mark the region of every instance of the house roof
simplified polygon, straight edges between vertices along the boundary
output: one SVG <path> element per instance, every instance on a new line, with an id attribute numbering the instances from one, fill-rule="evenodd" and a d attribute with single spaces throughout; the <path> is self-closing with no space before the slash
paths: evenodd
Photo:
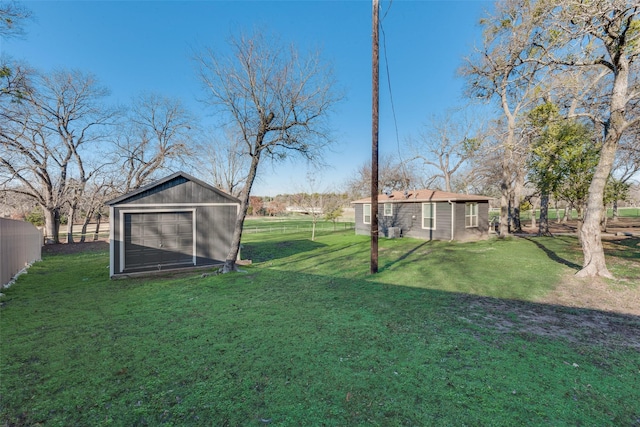
<path id="1" fill-rule="evenodd" d="M 214 192 L 234 203 L 241 203 L 238 199 L 188 174 L 181 171 L 179 171 L 166 177 L 139 188 L 123 195 L 105 202 L 105 205 L 111 206 L 122 202 L 137 195 L 150 190 L 158 186 L 160 186 L 170 181 L 180 177 L 193 182 Z"/>
<path id="2" fill-rule="evenodd" d="M 395 191 L 389 194 L 378 194 L 378 203 L 389 203 L 393 202 L 398 203 L 421 202 L 465 201 L 487 201 L 492 199 L 491 197 L 476 195 L 462 194 L 426 189 L 418 189 L 420 190 Z M 371 201 L 371 197 L 350 202 L 353 204 L 370 203 Z"/>

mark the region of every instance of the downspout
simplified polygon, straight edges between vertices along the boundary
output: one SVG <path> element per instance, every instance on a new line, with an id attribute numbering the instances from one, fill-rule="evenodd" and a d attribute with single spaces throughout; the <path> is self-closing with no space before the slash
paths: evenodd
<path id="1" fill-rule="evenodd" d="M 451 236 L 450 241 L 453 241 L 454 239 L 454 234 L 455 214 L 455 203 L 451 201 L 453 200 L 448 200 L 449 205 L 450 203 L 451 209 Z"/>

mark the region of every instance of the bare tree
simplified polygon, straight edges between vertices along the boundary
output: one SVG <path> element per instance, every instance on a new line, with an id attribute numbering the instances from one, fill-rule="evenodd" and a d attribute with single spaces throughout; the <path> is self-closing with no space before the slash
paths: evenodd
<path id="1" fill-rule="evenodd" d="M 538 47 L 546 53 L 541 61 L 550 66 L 557 67 L 560 72 L 567 69 L 585 68 L 593 70 L 598 76 L 587 95 L 574 101 L 581 104 L 574 114 L 590 118 L 601 130 L 599 159 L 590 185 L 582 230 L 583 268 L 576 274 L 581 277 L 590 276 L 612 277 L 606 266 L 600 226 L 604 210 L 604 198 L 607 181 L 612 171 L 620 141 L 624 134 L 640 121 L 640 82 L 638 78 L 640 62 L 640 4 L 634 0 L 611 0 L 600 2 L 587 2 L 575 0 L 564 0 L 560 7 L 549 8 L 546 18 L 546 32 L 553 35 Z"/>
<path id="2" fill-rule="evenodd" d="M 312 231 L 311 240 L 315 241 L 317 222 L 322 218 L 333 221 L 335 230 L 335 222 L 342 212 L 341 200 L 339 196 L 328 191 L 319 189 L 319 184 L 317 179 L 310 171 L 306 178 L 306 188 L 292 196 L 291 201 L 298 207 L 303 209 L 307 215 L 311 216 L 312 222 Z"/>
<path id="3" fill-rule="evenodd" d="M 480 21 L 484 27 L 483 45 L 473 56 L 466 58 L 460 73 L 467 79 L 467 90 L 471 97 L 487 101 L 494 100 L 499 107 L 503 116 L 504 133 L 502 139 L 501 175 L 500 185 L 501 199 L 500 222 L 500 236 L 506 236 L 509 232 L 511 205 L 519 206 L 521 190 L 524 186 L 525 169 L 521 167 L 527 139 L 518 133 L 520 118 L 530 104 L 535 101 L 535 96 L 541 84 L 539 74 L 541 65 L 528 59 L 541 55 L 534 44 L 544 30 L 539 26 L 541 18 L 536 4 L 525 0 L 507 0 L 495 3 L 495 13 Z"/>
<path id="4" fill-rule="evenodd" d="M 401 191 L 419 186 L 419 180 L 412 166 L 408 161 L 398 160 L 391 156 L 380 156 L 378 168 L 379 185 L 380 191 Z M 360 165 L 354 172 L 353 177 L 347 180 L 345 184 L 346 190 L 351 199 L 356 199 L 370 196 L 371 188 L 371 162 L 370 160 Z"/>
<path id="5" fill-rule="evenodd" d="M 153 93 L 143 93 L 135 98 L 125 122 L 116 138 L 116 151 L 117 161 L 122 179 L 119 185 L 124 193 L 143 186 L 156 177 L 158 172 L 165 170 L 190 154 L 193 142 L 192 136 L 195 132 L 195 121 L 191 114 L 183 107 L 180 100 L 166 97 Z"/>
<path id="6" fill-rule="evenodd" d="M 229 39 L 233 55 L 227 56 L 208 49 L 196 57 L 200 77 L 207 91 L 207 101 L 241 139 L 244 144 L 243 152 L 250 160 L 246 182 L 240 196 L 241 206 L 237 217 L 231 250 L 227 256 L 223 272 L 228 272 L 236 269 L 235 263 L 239 249 L 244 221 L 248 209 L 251 190 L 263 156 L 277 160 L 296 154 L 310 160 L 317 160 L 331 141 L 327 121 L 332 108 L 342 97 L 336 92 L 332 72 L 317 53 L 302 58 L 294 46 L 284 47 L 272 36 L 256 30 L 252 36 L 243 35 Z"/>
<path id="7" fill-rule="evenodd" d="M 89 225 L 91 220 L 95 220 L 95 227 L 92 240 L 95 241 L 99 239 L 100 228 L 103 214 L 104 204 L 107 200 L 111 199 L 117 196 L 117 192 L 114 183 L 114 178 L 112 174 L 103 172 L 102 173 L 94 175 L 92 180 L 87 184 L 82 202 L 79 207 L 84 214 L 81 230 L 80 242 L 85 242 L 87 239 Z"/>
<path id="8" fill-rule="evenodd" d="M 31 19 L 32 15 L 31 11 L 21 3 L 16 1 L 8 1 L 0 3 L 0 38 L 21 37 L 24 33 L 24 25 L 27 20 Z"/>
<path id="9" fill-rule="evenodd" d="M 249 159 L 245 154 L 244 149 L 245 143 L 239 138 L 228 130 L 224 140 L 214 138 L 209 144 L 205 144 L 200 150 L 201 154 L 198 161 L 201 166 L 201 170 L 204 174 L 209 176 L 211 181 L 214 186 L 236 197 L 239 197 L 245 184 L 248 171 Z"/>
<path id="10" fill-rule="evenodd" d="M 42 207 L 45 217 L 45 228 L 48 241 L 59 243 L 59 230 L 61 210 L 65 203 L 81 198 L 82 187 L 69 185 L 74 180 L 86 181 L 81 161 L 85 149 L 103 136 L 103 128 L 110 123 L 114 115 L 113 111 L 104 107 L 102 100 L 109 92 L 97 82 L 93 75 L 75 71 L 60 70 L 47 74 L 33 74 L 33 85 L 25 85 L 23 90 L 2 97 L 4 121 L 0 128 L 0 142 L 4 154 L 0 159 L 0 176 L 2 180 L 2 190 L 21 193 L 33 199 Z"/>
<path id="11" fill-rule="evenodd" d="M 420 160 L 427 169 L 431 181 L 443 181 L 445 191 L 452 192 L 452 183 L 458 172 L 469 166 L 468 161 L 481 147 L 482 136 L 480 136 L 476 125 L 463 117 L 458 117 L 451 111 L 441 117 L 433 116 L 427 124 L 423 125 L 423 128 L 416 139 L 411 139 L 410 144 L 413 155 L 412 160 Z"/>

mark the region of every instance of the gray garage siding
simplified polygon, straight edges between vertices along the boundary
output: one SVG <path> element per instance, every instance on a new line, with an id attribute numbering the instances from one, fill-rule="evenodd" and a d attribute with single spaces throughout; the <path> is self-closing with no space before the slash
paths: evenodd
<path id="1" fill-rule="evenodd" d="M 230 249 L 239 205 L 239 200 L 205 183 L 182 172 L 178 172 L 159 181 L 109 201 L 111 233 L 110 238 L 110 271 L 112 276 L 136 272 L 161 270 L 169 268 L 213 265 L 223 263 Z"/>
<path id="2" fill-rule="evenodd" d="M 238 207 L 234 205 L 223 205 L 225 206 L 198 207 L 196 211 L 197 224 L 214 224 L 219 223 L 231 225 L 226 227 L 204 227 L 206 226 L 197 227 L 197 251 L 196 256 L 198 265 L 210 263 L 224 262 L 232 242 L 235 221 L 237 216 Z"/>
<path id="3" fill-rule="evenodd" d="M 170 205 L 160 208 L 148 207 L 142 207 L 131 204 L 118 207 L 113 209 L 113 234 L 119 236 L 113 242 L 114 273 L 126 272 L 130 269 L 121 270 L 123 257 L 121 253 L 125 243 L 120 236 L 126 236 L 126 228 L 123 220 L 127 214 L 146 213 L 166 214 L 171 213 L 194 212 L 195 224 L 195 251 L 196 265 L 208 265 L 224 262 L 233 237 L 233 227 L 208 226 L 207 224 L 234 224 L 237 213 L 237 205 L 201 206 L 192 207 L 187 205 Z M 154 265 L 154 261 L 150 260 L 148 265 Z M 126 260 L 124 266 L 127 267 Z"/>
<path id="4" fill-rule="evenodd" d="M 198 184 L 183 177 L 179 177 L 142 192 L 126 199 L 126 205 L 135 205 L 140 204 L 157 206 L 167 204 L 179 204 L 203 202 L 212 203 L 228 203 L 229 201 L 226 197 L 208 188 Z"/>

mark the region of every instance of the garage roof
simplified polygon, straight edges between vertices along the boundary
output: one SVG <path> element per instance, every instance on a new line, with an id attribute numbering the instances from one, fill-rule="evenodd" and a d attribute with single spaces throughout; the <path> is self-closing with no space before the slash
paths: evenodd
<path id="1" fill-rule="evenodd" d="M 191 181 L 212 191 L 227 199 L 233 203 L 241 203 L 238 199 L 194 177 L 181 171 L 180 171 L 154 182 L 106 202 L 104 203 L 109 206 L 110 206 L 125 202 L 126 200 L 134 197 L 140 194 L 151 190 L 166 183 L 178 178 L 183 178 L 189 181 Z"/>

